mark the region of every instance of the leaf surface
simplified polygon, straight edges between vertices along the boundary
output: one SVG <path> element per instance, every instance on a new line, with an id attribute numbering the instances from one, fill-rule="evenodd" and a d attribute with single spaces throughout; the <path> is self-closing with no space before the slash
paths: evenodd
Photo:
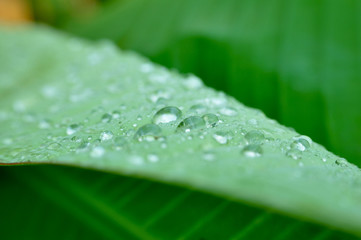
<path id="1" fill-rule="evenodd" d="M 0 158 L 3 164 L 49 163 L 75 166 L 134 176 L 180 185 L 231 198 L 256 206 L 266 207 L 291 216 L 334 227 L 361 236 L 360 171 L 356 166 L 328 152 L 321 146 L 272 120 L 266 118 L 262 112 L 248 108 L 223 93 L 205 87 L 199 79 L 193 76 L 185 77 L 156 65 L 133 53 L 119 51 L 109 41 L 92 44 L 53 32 L 47 29 L 31 27 L 27 30 L 3 31 L 0 41 L 0 77 L 1 81 L 0 124 L 1 139 Z M 81 186 L 67 189 L 68 193 L 87 199 L 88 204 L 129 227 L 130 232 L 138 232 L 137 224 L 129 223 L 127 218 L 119 216 L 105 204 L 93 198 Z M 57 175 L 44 172 L 62 187 L 76 185 Z M 54 185 L 42 183 L 49 190 Z M 51 195 L 47 189 L 44 194 Z"/>

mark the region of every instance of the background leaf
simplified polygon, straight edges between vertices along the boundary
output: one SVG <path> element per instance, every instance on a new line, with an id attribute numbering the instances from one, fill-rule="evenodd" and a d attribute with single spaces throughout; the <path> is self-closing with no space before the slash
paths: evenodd
<path id="1" fill-rule="evenodd" d="M 352 162 L 360 165 L 361 153 L 361 111 L 359 106 L 361 86 L 361 2 L 356 0 L 339 1 L 335 0 L 316 1 L 252 0 L 221 0 L 179 1 L 156 0 L 135 0 L 129 1 L 114 2 L 105 6 L 93 20 L 78 24 L 72 22 L 61 28 L 91 39 L 107 38 L 114 41 L 123 48 L 135 50 L 166 66 L 176 68 L 184 72 L 192 72 L 204 79 L 207 85 L 225 91 L 247 105 L 262 109 L 267 115 L 312 137 L 336 153 L 348 158 Z"/>
<path id="2" fill-rule="evenodd" d="M 5 164 L 48 163 L 65 164 L 142 177 L 190 187 L 222 196 L 227 196 L 260 207 L 266 207 L 291 216 L 335 227 L 360 236 L 361 213 L 360 170 L 343 159 L 336 157 L 308 139 L 264 116 L 260 111 L 247 108 L 226 95 L 203 86 L 201 81 L 193 76 L 183 77 L 162 67 L 153 64 L 135 54 L 119 52 L 111 43 L 103 42 L 94 45 L 40 28 L 31 28 L 26 30 L 13 32 L 3 31 L 0 43 L 1 114 L 0 128 L 2 143 L 0 150 L 0 161 Z M 76 184 L 58 175 L 44 171 L 45 177 L 52 177 L 37 189 L 48 195 L 62 195 L 49 191 L 55 186 L 59 186 L 72 194 L 86 199 L 94 210 L 116 219 L 110 224 L 125 223 L 132 233 L 143 234 L 136 225 L 94 199 L 80 186 L 75 188 Z M 161 122 L 170 118 L 169 113 L 157 121 L 157 112 L 165 106 L 178 106 L 184 114 L 168 123 Z M 151 126 L 151 131 L 144 135 L 144 126 Z M 219 121 L 209 122 L 211 115 Z M 153 121 L 160 125 L 146 125 Z M 69 204 L 65 198 L 60 204 Z M 203 200 L 208 204 L 214 200 Z"/>

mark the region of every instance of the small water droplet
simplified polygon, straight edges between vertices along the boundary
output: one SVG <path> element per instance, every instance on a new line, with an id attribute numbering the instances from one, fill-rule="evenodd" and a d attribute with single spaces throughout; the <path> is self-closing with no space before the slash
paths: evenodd
<path id="1" fill-rule="evenodd" d="M 210 114 L 206 114 L 201 117 L 204 119 L 204 120 L 206 124 L 207 128 L 211 128 L 216 126 L 218 124 L 219 120 L 219 118 L 214 114 L 208 113 Z"/>
<path id="2" fill-rule="evenodd" d="M 184 78 L 183 82 L 184 86 L 189 89 L 197 89 L 203 86 L 203 84 L 201 80 L 197 77 L 193 75 L 188 76 L 185 80 Z"/>
<path id="3" fill-rule="evenodd" d="M 119 119 L 121 115 L 119 111 L 115 110 L 112 112 L 112 117 L 115 119 Z"/>
<path id="4" fill-rule="evenodd" d="M 102 115 L 101 120 L 103 123 L 107 123 L 111 122 L 113 116 L 111 114 L 107 113 L 106 113 Z"/>
<path id="5" fill-rule="evenodd" d="M 49 120 L 45 119 L 40 121 L 38 126 L 39 126 L 40 129 L 47 129 L 51 127 L 51 124 Z"/>
<path id="6" fill-rule="evenodd" d="M 236 110 L 234 108 L 230 107 L 226 107 L 222 108 L 218 111 L 222 114 L 226 116 L 236 116 L 238 114 Z"/>
<path id="7" fill-rule="evenodd" d="M 324 156 L 322 159 L 323 162 L 326 162 L 327 160 Z"/>
<path id="8" fill-rule="evenodd" d="M 290 149 L 290 150 L 286 152 L 286 156 L 290 157 L 296 160 L 301 159 L 302 157 L 302 152 L 300 150 L 293 148 L 295 149 Z"/>
<path id="9" fill-rule="evenodd" d="M 309 140 L 308 142 L 305 138 L 299 138 L 297 139 L 291 143 L 290 147 L 292 148 L 290 149 L 297 149 L 301 151 L 303 151 L 307 150 L 310 146 Z"/>
<path id="10" fill-rule="evenodd" d="M 76 142 L 81 142 L 81 138 L 77 137 L 78 136 L 73 136 L 71 139 L 71 141 Z"/>
<path id="11" fill-rule="evenodd" d="M 148 156 L 147 154 L 147 160 L 150 162 L 154 163 L 159 161 L 159 157 L 157 155 L 153 154 L 149 154 Z"/>
<path id="12" fill-rule="evenodd" d="M 144 141 L 142 140 L 149 141 L 153 141 L 157 139 L 161 136 L 162 131 L 160 127 L 158 125 L 154 124 L 146 124 L 139 128 L 135 134 L 134 138 L 139 141 Z"/>
<path id="13" fill-rule="evenodd" d="M 347 167 L 349 163 L 348 163 L 346 159 L 342 158 L 335 160 L 335 163 L 340 166 L 343 167 Z"/>
<path id="14" fill-rule="evenodd" d="M 176 107 L 170 106 L 168 106 L 161 109 L 155 114 L 153 118 L 153 122 L 156 124 L 164 123 L 168 123 L 176 121 L 182 116 L 182 113 L 180 109 Z"/>
<path id="15" fill-rule="evenodd" d="M 228 140 L 230 140 L 232 137 L 229 132 L 219 131 L 217 131 L 217 132 L 213 134 L 213 137 L 218 143 L 223 144 L 227 144 Z"/>
<path id="16" fill-rule="evenodd" d="M 71 124 L 66 130 L 67 135 L 71 135 L 75 133 L 80 129 L 80 125 L 76 124 Z"/>
<path id="17" fill-rule="evenodd" d="M 47 149 L 51 150 L 55 150 L 60 148 L 62 145 L 60 143 L 52 142 L 54 143 L 50 143 L 47 147 Z"/>
<path id="18" fill-rule="evenodd" d="M 94 148 L 93 148 L 90 153 L 90 156 L 94 158 L 98 158 L 102 157 L 105 153 L 105 149 L 103 147 L 99 146 L 98 146 Z"/>
<path id="19" fill-rule="evenodd" d="M 197 104 L 192 106 L 191 106 L 189 110 L 192 114 L 193 113 L 200 115 L 205 113 L 206 111 L 207 113 L 207 107 L 201 104 Z"/>
<path id="20" fill-rule="evenodd" d="M 112 139 L 114 134 L 110 131 L 105 131 L 101 132 L 100 136 L 100 140 L 103 141 L 107 141 L 111 139 Z"/>
<path id="21" fill-rule="evenodd" d="M 195 129 L 199 129 L 204 127 L 206 123 L 205 122 L 203 119 L 203 118 L 196 116 L 192 116 L 185 119 L 178 125 L 177 130 L 178 131 L 190 132 L 191 130 Z"/>
<path id="22" fill-rule="evenodd" d="M 248 132 L 245 136 L 245 138 L 249 144 L 259 144 L 263 142 L 265 138 L 264 134 L 261 132 L 257 130 L 252 130 Z"/>
<path id="23" fill-rule="evenodd" d="M 256 144 L 251 144 L 246 146 L 245 146 L 242 151 L 242 152 L 244 156 L 252 158 L 259 157 L 262 155 L 263 151 L 260 145 Z"/>

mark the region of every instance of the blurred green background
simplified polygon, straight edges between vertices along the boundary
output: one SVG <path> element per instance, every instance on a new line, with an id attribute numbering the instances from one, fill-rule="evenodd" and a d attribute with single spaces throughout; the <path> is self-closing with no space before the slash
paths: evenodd
<path id="1" fill-rule="evenodd" d="M 29 16 L 34 21 L 41 22 L 88 39 L 109 39 L 124 49 L 130 49 L 147 56 L 154 61 L 171 68 L 175 68 L 184 73 L 194 73 L 203 79 L 207 85 L 226 92 L 249 106 L 261 109 L 269 116 L 322 144 L 335 153 L 361 166 L 361 1 L 356 0 L 173 0 L 53 0 L 30 0 L 22 2 L 27 5 Z"/>

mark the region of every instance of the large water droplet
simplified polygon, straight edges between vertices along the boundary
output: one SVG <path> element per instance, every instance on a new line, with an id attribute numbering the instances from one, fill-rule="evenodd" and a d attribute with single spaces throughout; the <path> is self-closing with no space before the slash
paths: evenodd
<path id="1" fill-rule="evenodd" d="M 76 124 L 71 124 L 66 130 L 67 135 L 71 135 L 75 133 L 80 129 L 80 125 Z"/>
<path id="2" fill-rule="evenodd" d="M 219 118 L 214 114 L 208 113 L 210 114 L 206 114 L 202 116 L 202 117 L 206 123 L 206 126 L 209 128 L 215 127 L 218 123 L 219 122 Z"/>
<path id="3" fill-rule="evenodd" d="M 182 113 L 180 109 L 176 107 L 170 106 L 168 106 L 161 109 L 155 114 L 153 118 L 153 122 L 156 124 L 164 123 L 168 123 L 176 121 L 182 116 Z"/>
<path id="4" fill-rule="evenodd" d="M 105 149 L 103 147 L 99 146 L 98 146 L 94 148 L 93 148 L 91 152 L 90 151 L 90 156 L 94 158 L 97 158 L 102 157 L 105 153 Z"/>
<path id="5" fill-rule="evenodd" d="M 242 152 L 244 156 L 253 158 L 256 157 L 260 157 L 262 155 L 263 151 L 260 145 L 256 144 L 252 144 L 245 146 L 242 151 Z"/>
<path id="6" fill-rule="evenodd" d="M 290 149 L 290 150 L 286 152 L 286 156 L 290 157 L 296 160 L 301 159 L 302 157 L 302 152 L 300 150 L 293 148 L 295 149 Z"/>
<path id="7" fill-rule="evenodd" d="M 265 138 L 263 133 L 257 130 L 252 130 L 248 132 L 245 136 L 245 138 L 249 144 L 259 144 L 263 142 Z"/>
<path id="8" fill-rule="evenodd" d="M 194 129 L 196 129 L 203 128 L 205 125 L 206 124 L 203 118 L 196 116 L 192 116 L 185 119 L 178 125 L 177 130 L 180 131 L 189 132 Z"/>
<path id="9" fill-rule="evenodd" d="M 160 127 L 158 125 L 154 124 L 146 124 L 139 128 L 135 134 L 134 138 L 139 141 L 144 141 L 142 140 L 149 141 L 153 141 L 157 139 L 161 136 L 162 131 Z"/>
<path id="10" fill-rule="evenodd" d="M 110 131 L 104 131 L 102 132 L 101 132 L 100 136 L 100 140 L 103 141 L 107 141 L 113 138 L 113 133 Z"/>

